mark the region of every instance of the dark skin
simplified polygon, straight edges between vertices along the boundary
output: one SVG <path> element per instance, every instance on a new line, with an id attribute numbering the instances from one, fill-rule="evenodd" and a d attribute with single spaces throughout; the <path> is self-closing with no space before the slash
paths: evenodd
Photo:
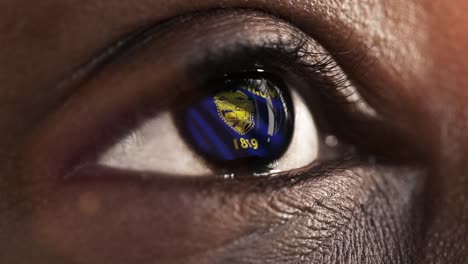
<path id="1" fill-rule="evenodd" d="M 468 258 L 467 240 L 468 228 L 468 180 L 465 170 L 468 151 L 466 120 L 468 50 L 467 19 L 463 11 L 468 9 L 466 1 L 383 0 L 357 1 L 300 0 L 296 1 L 185 1 L 181 0 L 165 1 L 68 1 L 50 0 L 31 2 L 6 0 L 0 3 L 0 150 L 0 259 L 2 263 L 439 263 L 465 263 Z M 210 43 L 209 35 L 217 34 L 216 41 L 226 40 L 237 33 L 246 39 L 259 35 L 270 27 L 280 27 L 275 20 L 280 18 L 310 36 L 330 53 L 344 53 L 335 59 L 359 86 L 364 98 L 403 139 L 410 155 L 403 161 L 340 164 L 340 169 L 315 168 L 287 181 L 282 177 L 227 182 L 218 180 L 173 178 L 154 174 L 150 180 L 137 181 L 125 173 L 117 177 L 63 180 L 67 153 L 80 147 L 72 138 L 86 138 L 92 145 L 101 139 L 83 131 L 93 131 L 115 104 L 138 101 L 147 93 L 137 88 L 151 82 L 155 87 L 150 96 L 162 97 L 162 87 L 168 87 L 176 78 L 185 79 L 175 72 L 184 62 L 183 51 Z M 145 51 L 127 57 L 125 62 L 93 67 L 97 55 L 138 29 L 173 17 L 218 8 L 250 8 L 241 12 L 230 10 L 208 19 L 193 19 L 192 27 L 175 26 L 168 29 L 172 34 L 153 39 Z M 364 50 L 366 54 L 357 68 L 354 58 Z M 136 89 L 117 88 L 116 84 L 129 82 Z M 144 58 L 159 58 L 145 65 Z M 244 21 L 251 21 L 250 27 L 242 27 Z M 379 145 L 378 152 L 385 152 L 386 148 Z M 105 96 L 113 92 L 112 100 Z"/>

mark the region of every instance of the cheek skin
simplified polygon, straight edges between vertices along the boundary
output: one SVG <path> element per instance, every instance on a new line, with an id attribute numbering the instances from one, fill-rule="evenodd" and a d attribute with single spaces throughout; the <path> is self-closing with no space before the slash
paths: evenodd
<path id="1" fill-rule="evenodd" d="M 411 222 L 404 219 L 412 212 L 412 203 L 408 203 L 420 190 L 418 174 L 406 169 L 394 170 L 383 168 L 372 169 L 358 168 L 325 174 L 313 179 L 314 175 L 305 175 L 284 186 L 281 179 L 269 180 L 268 184 L 282 186 L 278 189 L 261 190 L 253 181 L 232 185 L 224 183 L 188 184 L 182 187 L 170 181 L 161 181 L 152 183 L 92 181 L 52 187 L 55 191 L 48 191 L 34 217 L 36 238 L 43 248 L 53 255 L 65 257 L 78 263 L 154 263 L 155 259 L 163 263 L 224 263 L 234 261 L 238 263 L 297 263 L 297 258 L 306 263 L 350 263 L 400 261 L 409 262 L 414 251 L 413 226 L 421 226 L 414 218 Z"/>

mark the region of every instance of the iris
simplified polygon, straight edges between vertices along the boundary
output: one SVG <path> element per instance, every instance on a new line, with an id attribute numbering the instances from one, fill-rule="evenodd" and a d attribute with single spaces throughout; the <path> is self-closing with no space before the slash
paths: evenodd
<path id="1" fill-rule="evenodd" d="M 231 78 L 223 81 L 211 93 L 188 105 L 183 112 L 182 120 L 186 139 L 199 154 L 213 162 L 236 166 L 240 163 L 252 162 L 257 165 L 268 164 L 279 158 L 286 150 L 290 142 L 294 126 L 293 109 L 289 93 L 281 81 L 273 81 L 267 78 Z"/>

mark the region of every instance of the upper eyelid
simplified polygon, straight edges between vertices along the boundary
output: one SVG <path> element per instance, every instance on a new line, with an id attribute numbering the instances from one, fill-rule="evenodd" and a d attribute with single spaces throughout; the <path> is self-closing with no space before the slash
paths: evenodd
<path id="1" fill-rule="evenodd" d="M 84 63 L 80 66 L 70 75 L 63 79 L 56 85 L 61 90 L 68 91 L 60 101 L 65 101 L 73 95 L 75 88 L 80 86 L 91 79 L 93 75 L 123 59 L 130 57 L 134 54 L 138 54 L 139 48 L 152 45 L 151 43 L 158 40 L 160 36 L 166 34 L 172 30 L 172 26 L 192 20 L 209 17 L 214 17 L 221 18 L 225 15 L 230 15 L 232 19 L 233 13 L 237 13 L 243 15 L 248 15 L 248 17 L 256 16 L 258 18 L 257 23 L 267 23 L 271 26 L 278 27 L 287 32 L 289 36 L 297 40 L 304 40 L 306 36 L 287 22 L 262 11 L 240 8 L 239 9 L 221 10 L 212 10 L 205 12 L 199 12 L 185 16 L 178 16 L 167 20 L 157 24 L 141 27 L 125 35 L 102 50 L 96 53 L 89 61 Z M 290 48 L 298 47 L 300 45 L 296 44 Z M 278 43 L 278 39 L 272 42 Z M 285 47 L 286 42 L 282 43 Z"/>
<path id="2" fill-rule="evenodd" d="M 66 87 L 76 85 L 79 83 L 94 71 L 98 70 L 106 64 L 126 53 L 144 44 L 152 39 L 154 39 L 159 31 L 172 24 L 196 18 L 198 16 L 202 16 L 206 14 L 212 15 L 217 12 L 253 12 L 264 17 L 262 17 L 263 20 L 266 16 L 277 20 L 278 25 L 281 23 L 284 28 L 284 22 L 288 23 L 288 21 L 281 21 L 270 14 L 262 10 L 243 8 L 237 8 L 227 11 L 222 9 L 196 12 L 192 14 L 182 15 L 171 18 L 156 24 L 141 26 L 134 30 L 125 34 L 101 50 L 96 52 L 90 59 L 77 67 L 71 74 L 60 81 L 57 85 L 59 87 Z M 274 23 L 273 21 L 269 21 L 269 23 Z"/>
<path id="3" fill-rule="evenodd" d="M 71 76 L 60 83 L 59 86 L 67 86 L 78 85 L 84 79 L 107 64 L 127 54 L 131 53 L 144 45 L 157 39 L 159 35 L 166 33 L 171 30 L 172 25 L 180 23 L 186 23 L 201 18 L 213 16 L 221 18 L 223 15 L 234 16 L 237 12 L 242 15 L 248 13 L 250 18 L 257 18 L 257 22 L 264 22 L 274 27 L 278 30 L 284 31 L 290 40 L 282 41 L 279 32 L 275 32 L 278 39 L 271 42 L 277 45 L 282 45 L 282 49 L 275 50 L 276 53 L 281 50 L 287 52 L 289 57 L 297 56 L 297 55 L 305 57 L 316 56 L 321 57 L 323 61 L 328 60 L 333 61 L 335 56 L 349 55 L 349 53 L 357 53 L 360 57 L 366 52 L 348 51 L 338 53 L 318 52 L 312 52 L 308 50 L 316 50 L 318 43 L 309 41 L 314 38 L 312 38 L 293 26 L 288 22 L 262 11 L 241 8 L 233 10 L 213 10 L 206 12 L 201 12 L 173 18 L 157 24 L 144 27 L 128 34 L 105 49 L 87 63 L 78 68 Z M 377 117 L 376 112 L 368 106 L 363 106 L 360 111 L 366 112 L 370 116 Z M 305 67 L 326 67 L 319 65 L 323 62 L 316 62 Z M 340 91 L 346 98 L 346 89 Z M 354 93 L 357 91 L 351 90 L 348 94 Z M 341 68 L 338 72 L 343 71 Z"/>
<path id="4" fill-rule="evenodd" d="M 107 47 L 92 53 L 96 54 L 77 66 L 71 73 L 60 80 L 54 85 L 56 90 L 62 91 L 57 106 L 60 106 L 60 102 L 64 102 L 73 96 L 75 90 L 91 78 L 99 71 L 107 65 L 113 63 L 126 52 L 138 46 L 138 42 L 143 45 L 141 36 L 146 34 L 151 36 L 155 28 L 185 19 L 190 19 L 197 16 L 201 16 L 236 12 L 241 13 L 255 13 L 264 19 L 268 17 L 268 23 L 280 23 L 283 27 L 287 24 L 304 32 L 310 37 L 314 39 L 327 39 L 331 29 L 327 24 L 332 21 L 324 20 L 325 16 L 320 11 L 312 12 L 312 18 L 313 24 L 308 23 L 312 20 L 307 19 L 306 21 L 302 18 L 294 18 L 288 13 L 283 13 L 282 10 L 277 10 L 273 7 L 252 5 L 251 7 L 240 7 L 233 3 L 233 6 L 228 9 L 215 7 L 209 8 L 208 6 L 197 10 L 185 10 L 184 13 L 175 14 L 171 17 L 163 14 L 160 18 L 154 17 L 157 22 L 148 20 L 133 24 L 134 29 L 123 33 L 117 39 L 108 41 Z M 341 43 L 338 49 L 341 51 L 352 43 L 352 39 L 347 31 L 337 34 L 339 40 L 341 35 L 347 43 L 345 44 Z M 105 47 L 105 42 L 100 45 Z"/>
<path id="5" fill-rule="evenodd" d="M 168 56 L 163 52 L 164 48 L 177 50 L 177 55 L 192 51 L 191 55 L 184 59 L 185 63 L 189 62 L 201 68 L 206 69 L 202 64 L 206 61 L 209 56 L 206 51 L 224 52 L 223 50 L 233 44 L 249 45 L 264 49 L 270 49 L 277 53 L 282 51 L 286 52 L 290 60 L 300 51 L 315 50 L 314 54 L 310 53 L 310 58 L 319 57 L 314 55 L 320 55 L 319 61 L 324 57 L 331 58 L 329 54 L 317 43 L 298 29 L 284 21 L 266 14 L 256 12 L 252 14 L 244 10 L 238 11 L 229 10 L 205 14 L 201 13 L 190 17 L 191 20 L 184 18 L 177 18 L 157 26 L 138 31 L 120 42 L 114 45 L 92 62 L 88 68 L 102 68 L 102 72 L 121 76 L 122 69 L 125 77 L 125 69 L 134 67 L 138 71 L 142 60 L 151 64 L 154 59 L 159 60 L 161 56 Z M 169 44 L 164 43 L 168 37 L 183 42 L 188 39 L 182 39 L 188 34 L 189 42 L 194 35 L 193 31 L 184 27 L 187 23 L 191 26 L 196 21 L 197 25 L 211 25 L 215 22 L 220 21 L 237 24 L 235 29 L 228 28 L 231 32 L 235 32 L 242 28 L 238 21 L 246 18 L 251 20 L 249 25 L 259 25 L 254 34 L 241 30 L 239 34 L 245 34 L 232 39 L 226 38 L 219 41 L 221 47 L 209 47 L 210 41 L 219 37 L 220 32 L 224 33 L 225 28 L 219 28 L 219 26 L 212 26 L 204 29 L 205 34 L 208 29 L 216 32 L 215 36 L 195 36 L 201 46 L 195 46 L 190 42 L 184 43 L 187 50 L 180 50 L 180 47 L 173 47 Z M 88 78 L 92 85 L 84 84 L 84 89 L 95 86 L 92 81 L 103 79 L 106 85 L 106 77 L 100 79 L 99 72 L 96 78 Z M 163 95 L 169 99 L 171 95 L 155 92 L 152 96 L 143 99 L 158 99 L 158 95 Z M 151 69 L 151 65 L 146 65 L 142 75 L 158 75 L 158 72 L 150 73 L 147 69 Z M 132 87 L 131 82 L 126 81 L 123 83 L 130 83 L 126 93 L 133 92 L 134 88 L 140 89 L 143 87 Z M 97 90 L 112 91 L 108 88 L 102 87 Z M 132 66 L 128 66 L 130 61 L 137 61 Z M 222 63 L 226 63 L 226 58 L 222 58 Z M 185 32 L 185 34 L 179 34 L 175 32 Z M 176 91 L 169 89 L 172 94 Z M 99 94 L 104 97 L 105 92 Z M 95 98 L 95 93 L 91 91 Z M 94 74 L 90 71 L 89 75 Z"/>

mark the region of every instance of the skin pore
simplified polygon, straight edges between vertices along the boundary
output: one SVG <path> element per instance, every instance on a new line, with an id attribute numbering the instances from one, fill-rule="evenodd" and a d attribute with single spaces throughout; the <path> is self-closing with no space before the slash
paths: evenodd
<path id="1" fill-rule="evenodd" d="M 465 29 L 468 4 L 463 1 L 398 0 L 296 1 L 179 0 L 103 1 L 48 0 L 32 2 L 7 0 L 0 3 L 0 162 L 0 259 L 2 263 L 308 263 L 463 263 L 468 257 L 467 241 L 468 225 L 468 180 L 465 162 L 468 150 L 466 123 L 467 50 L 468 36 Z M 284 182 L 281 177 L 235 182 L 175 179 L 158 177 L 142 183 L 123 176 L 116 179 L 79 179 L 63 182 L 59 181 L 68 152 L 85 139 L 94 144 L 92 131 L 99 130 L 102 121 L 119 105 L 133 104 L 148 94 L 142 88 L 155 83 L 151 96 L 159 99 L 165 86 L 191 79 L 181 74 L 186 53 L 198 53 L 195 48 L 224 43 L 232 38 L 253 39 L 276 27 L 292 34 L 279 20 L 284 21 L 303 32 L 335 57 L 337 62 L 357 85 L 365 100 L 382 116 L 389 128 L 401 135 L 411 151 L 410 162 L 383 162 L 375 164 L 340 164 L 340 170 L 321 168 Z M 108 63 L 101 63 L 103 57 L 114 52 L 128 35 L 177 16 L 189 15 L 195 12 L 201 13 L 184 27 L 177 23 L 162 29 L 160 35 L 152 38 L 147 47 L 115 61 L 111 55 Z M 225 11 L 211 16 L 205 14 L 218 9 Z M 366 54 L 356 64 L 356 58 L 364 49 Z M 378 150 L 386 152 L 385 143 Z"/>

